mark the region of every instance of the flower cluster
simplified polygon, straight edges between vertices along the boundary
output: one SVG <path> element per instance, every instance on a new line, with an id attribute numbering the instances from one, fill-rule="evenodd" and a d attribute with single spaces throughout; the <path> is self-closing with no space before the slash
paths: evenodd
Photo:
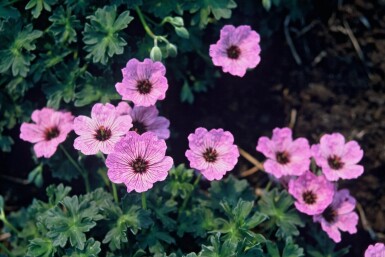
<path id="1" fill-rule="evenodd" d="M 377 243 L 374 245 L 369 245 L 365 252 L 365 253 L 364 257 L 381 257 L 385 256 L 385 245 L 382 243 Z"/>
<path id="2" fill-rule="evenodd" d="M 345 138 L 340 133 L 327 134 L 322 136 L 319 144 L 315 144 L 310 147 L 307 139 L 301 138 L 293 140 L 291 128 L 275 128 L 271 139 L 264 137 L 259 138 L 256 149 L 268 158 L 264 163 L 264 167 L 265 171 L 278 179 L 284 180 L 288 180 L 288 191 L 295 199 L 295 206 L 299 211 L 309 215 L 313 215 L 314 222 L 319 222 L 323 230 L 336 242 L 341 242 L 341 237 L 340 230 L 348 232 L 351 234 L 356 233 L 356 227 L 358 223 L 358 216 L 354 211 L 356 202 L 346 189 L 337 191 L 337 187 L 335 183 L 339 179 L 351 179 L 356 178 L 363 173 L 363 166 L 356 164 L 363 158 L 363 152 L 356 141 L 345 142 Z M 310 169 L 311 157 L 320 169 L 321 173 Z"/>

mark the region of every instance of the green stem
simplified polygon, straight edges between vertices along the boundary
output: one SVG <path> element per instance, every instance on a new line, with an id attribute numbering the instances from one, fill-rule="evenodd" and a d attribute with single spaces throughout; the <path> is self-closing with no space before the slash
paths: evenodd
<path id="1" fill-rule="evenodd" d="M 0 220 L 3 221 L 4 225 L 12 231 L 19 235 L 21 232 L 12 225 L 7 219 L 3 210 L 4 209 L 0 209 Z"/>
<path id="2" fill-rule="evenodd" d="M 272 180 L 269 180 L 269 181 L 266 187 L 265 186 L 265 191 L 268 192 L 272 184 Z"/>
<path id="3" fill-rule="evenodd" d="M 137 5 L 135 8 L 135 9 L 138 15 L 143 27 L 148 35 L 154 39 L 158 38 L 157 37 L 151 30 L 146 22 L 143 14 Z"/>
<path id="4" fill-rule="evenodd" d="M 200 172 L 199 174 L 196 178 L 193 184 L 193 188 L 189 194 L 190 195 L 187 195 L 182 204 L 181 208 L 179 209 L 178 218 L 179 220 L 179 217 L 183 211 L 184 211 L 191 196 L 196 187 L 200 180 L 202 176 L 202 175 Z"/>
<path id="5" fill-rule="evenodd" d="M 147 208 L 146 193 L 144 192 L 143 191 L 141 197 L 142 203 L 142 207 L 145 211 Z"/>
<path id="6" fill-rule="evenodd" d="M 14 257 L 14 255 L 9 251 L 7 247 L 2 244 L 4 243 L 0 243 L 0 247 L 2 251 L 3 251 L 10 257 Z"/>
<path id="7" fill-rule="evenodd" d="M 112 192 L 114 199 L 116 203 L 119 203 L 119 199 L 118 197 L 116 185 L 111 181 L 110 180 L 110 184 L 106 185 L 109 187 L 110 185 L 112 189 Z M 103 159 L 104 164 L 106 161 L 106 159 L 103 153 L 100 154 L 102 161 Z M 109 179 L 106 180 L 109 181 Z"/>
<path id="8" fill-rule="evenodd" d="M 85 184 L 87 194 L 88 193 L 90 192 L 90 185 L 87 171 L 83 170 L 78 164 L 71 156 L 67 151 L 62 145 L 59 145 L 61 149 L 64 153 L 73 166 L 77 169 L 82 176 L 84 180 Z"/>

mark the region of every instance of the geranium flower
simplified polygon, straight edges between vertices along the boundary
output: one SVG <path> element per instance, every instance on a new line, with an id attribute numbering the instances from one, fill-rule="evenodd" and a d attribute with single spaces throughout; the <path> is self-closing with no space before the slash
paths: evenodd
<path id="1" fill-rule="evenodd" d="M 142 134 L 145 132 L 150 131 L 154 133 L 161 139 L 168 139 L 170 135 L 169 127 L 170 123 L 168 119 L 159 115 L 158 109 L 154 106 L 144 107 L 139 106 L 135 106 L 130 113 L 132 120 L 133 126 L 130 130 L 139 133 L 137 134 Z"/>
<path id="2" fill-rule="evenodd" d="M 351 179 L 359 177 L 364 171 L 363 166 L 356 164 L 363 158 L 363 152 L 362 150 L 356 141 L 350 141 L 346 143 L 344 136 L 338 133 L 334 133 L 332 134 L 327 134 L 321 137 L 320 144 L 313 145 L 311 149 L 314 158 L 318 166 L 320 166 L 326 178 L 331 181 L 335 181 L 340 178 L 345 179 Z"/>
<path id="3" fill-rule="evenodd" d="M 185 154 L 189 161 L 191 167 L 198 170 L 210 181 L 215 179 L 218 180 L 222 178 L 227 172 L 233 169 L 238 160 L 239 154 L 237 146 L 233 144 L 234 140 L 233 135 L 229 132 L 222 129 L 213 129 L 208 131 L 204 128 L 197 128 L 194 134 L 190 134 L 188 137 L 190 150 L 187 150 Z"/>
<path id="4" fill-rule="evenodd" d="M 322 214 L 317 215 L 313 216 L 313 221 L 321 223 L 322 228 L 329 236 L 332 239 L 337 243 L 341 241 L 341 235 L 339 230 L 348 232 L 351 234 L 357 233 L 358 215 L 354 211 L 356 200 L 350 196 L 349 191 L 345 189 L 335 192 L 334 198 L 331 204 L 324 210 Z"/>
<path id="5" fill-rule="evenodd" d="M 151 188 L 155 182 L 164 180 L 167 176 L 173 164 L 173 159 L 170 157 L 165 155 L 167 147 L 165 141 L 158 138 L 153 132 L 147 132 L 140 135 L 133 131 L 129 131 L 126 136 L 119 141 L 115 146 L 113 151 L 107 156 L 106 165 L 108 168 L 108 178 L 114 183 L 125 183 L 128 192 L 134 191 L 139 192 L 144 192 Z"/>
<path id="6" fill-rule="evenodd" d="M 35 153 L 37 157 L 42 157 L 49 158 L 56 152 L 57 148 L 60 143 L 64 142 L 68 134 L 73 128 L 73 120 L 74 118 L 70 112 L 66 112 L 56 111 L 50 108 L 44 108 L 40 110 L 35 110 L 32 114 L 32 120 L 37 124 L 29 123 L 22 123 L 20 130 L 20 138 L 31 143 L 35 143 L 34 148 Z"/>
<path id="7" fill-rule="evenodd" d="M 244 76 L 248 68 L 255 68 L 260 61 L 260 45 L 259 47 L 260 38 L 259 34 L 250 28 L 250 26 L 244 25 L 237 27 L 230 25 L 225 25 L 220 32 L 220 38 L 216 44 L 210 45 L 209 53 L 215 66 L 222 66 L 223 72 L 229 72 L 230 74 L 242 77 Z"/>
<path id="8" fill-rule="evenodd" d="M 374 245 L 369 245 L 365 252 L 365 253 L 364 257 L 384 257 L 385 255 L 385 245 L 382 243 L 377 243 Z"/>
<path id="9" fill-rule="evenodd" d="M 309 215 L 321 214 L 329 205 L 332 202 L 335 191 L 335 186 L 322 175 L 318 176 L 309 171 L 308 171 L 296 179 L 292 179 L 289 183 L 289 193 L 296 199 L 295 204 L 296 207 L 299 211 Z"/>
<path id="10" fill-rule="evenodd" d="M 74 132 L 80 136 L 76 138 L 74 142 L 74 148 L 81 151 L 84 155 L 92 155 L 98 153 L 99 149 L 103 154 L 109 154 L 118 140 L 127 133 L 132 126 L 132 118 L 128 115 L 121 115 L 114 106 L 108 103 L 104 105 L 100 103 L 98 103 L 93 106 L 91 113 L 91 118 L 84 116 L 79 116 L 74 119 Z"/>
<path id="11" fill-rule="evenodd" d="M 266 172 L 271 174 L 278 178 L 289 175 L 290 176 L 294 175 L 299 176 L 305 173 L 309 169 L 311 153 L 310 152 L 310 147 L 306 138 L 299 138 L 293 141 L 292 136 L 292 132 L 290 128 L 275 128 L 273 131 L 272 139 L 265 137 L 260 137 L 257 145 L 256 150 L 264 154 L 268 158 L 264 163 L 264 168 Z"/>
<path id="12" fill-rule="evenodd" d="M 126 115 L 131 113 L 132 109 L 131 107 L 127 102 L 121 101 L 121 103 L 120 101 L 116 107 L 116 110 L 119 115 Z"/>
<path id="13" fill-rule="evenodd" d="M 168 88 L 168 83 L 165 76 L 166 70 L 164 66 L 161 62 L 154 62 L 150 59 L 146 59 L 142 62 L 140 62 L 136 59 L 130 59 L 127 64 L 126 67 L 122 69 L 123 77 L 123 81 L 115 86 L 118 93 L 122 96 L 123 100 L 129 100 L 138 106 L 150 106 L 155 104 L 157 100 L 162 100 L 165 98 L 165 94 Z"/>

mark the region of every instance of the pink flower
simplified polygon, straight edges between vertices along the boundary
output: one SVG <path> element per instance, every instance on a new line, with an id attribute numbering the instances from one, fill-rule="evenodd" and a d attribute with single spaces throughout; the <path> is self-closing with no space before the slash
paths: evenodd
<path id="1" fill-rule="evenodd" d="M 74 118 L 70 112 L 64 112 L 56 111 L 50 108 L 44 108 L 40 110 L 35 110 L 32 114 L 32 119 L 36 124 L 24 122 L 21 126 L 20 138 L 24 140 L 32 143 L 36 143 L 34 146 L 34 150 L 37 157 L 42 157 L 49 158 L 56 152 L 57 148 L 60 143 L 64 142 L 68 134 L 73 128 L 73 120 Z"/>
<path id="2" fill-rule="evenodd" d="M 298 210 L 309 215 L 314 215 L 322 213 L 332 201 L 335 190 L 334 185 L 330 182 L 322 175 L 318 176 L 309 171 L 308 171 L 296 179 L 291 180 L 289 183 L 289 192 L 296 200 L 295 205 Z"/>
<path id="3" fill-rule="evenodd" d="M 384 257 L 385 255 L 385 245 L 382 243 L 377 243 L 374 245 L 369 245 L 365 252 L 365 253 L 364 257 Z"/>
<path id="4" fill-rule="evenodd" d="M 164 180 L 167 176 L 173 164 L 173 159 L 170 157 L 165 155 L 167 147 L 165 141 L 157 138 L 155 134 L 151 132 L 147 132 L 141 135 L 131 131 L 116 144 L 114 150 L 107 156 L 106 165 L 108 168 L 108 178 L 114 183 L 124 183 L 127 187 L 127 191 L 130 192 L 134 190 L 137 192 L 144 192 L 151 188 L 155 182 Z"/>
<path id="5" fill-rule="evenodd" d="M 99 150 L 105 154 L 109 154 L 118 140 L 128 132 L 132 125 L 132 121 L 130 115 L 120 115 L 121 113 L 112 105 L 108 103 L 104 105 L 100 103 L 98 103 L 93 106 L 91 113 L 91 118 L 84 116 L 79 116 L 74 119 L 74 132 L 80 136 L 76 138 L 74 142 L 74 148 L 81 151 L 84 155 L 91 155 L 96 154 Z"/>
<path id="6" fill-rule="evenodd" d="M 207 179 L 211 181 L 215 179 L 218 180 L 224 176 L 226 172 L 232 170 L 237 162 L 238 161 L 239 153 L 237 146 L 233 144 L 234 140 L 233 135 L 229 132 L 222 129 L 213 129 L 208 131 L 204 128 L 197 128 L 194 134 L 190 134 L 188 137 L 190 149 L 186 151 L 185 155 L 190 162 L 191 167 L 200 171 Z"/>
<path id="7" fill-rule="evenodd" d="M 364 172 L 364 168 L 360 165 L 355 165 L 363 158 L 363 152 L 362 150 L 356 141 L 350 141 L 345 144 L 345 138 L 340 133 L 335 133 L 331 134 L 327 134 L 321 137 L 320 144 L 313 145 L 311 149 L 314 158 L 318 166 L 320 166 L 326 178 L 331 181 L 335 181 L 340 178 L 345 179 L 351 179 L 359 177 Z"/>
<path id="8" fill-rule="evenodd" d="M 250 28 L 250 26 L 243 25 L 236 28 L 231 25 L 226 25 L 221 29 L 220 38 L 216 44 L 210 45 L 209 53 L 215 66 L 222 66 L 223 72 L 229 72 L 230 74 L 242 77 L 244 76 L 248 68 L 255 68 L 260 61 L 260 45 L 259 47 L 260 38 L 259 34 Z"/>
<path id="9" fill-rule="evenodd" d="M 292 132 L 290 128 L 275 128 L 273 131 L 273 135 L 271 140 L 266 137 L 260 137 L 257 145 L 256 150 L 264 154 L 268 159 L 264 163 L 264 167 L 265 171 L 273 175 L 277 178 L 281 178 L 282 176 L 291 175 L 299 176 L 305 173 L 309 169 L 311 153 L 310 152 L 310 147 L 306 138 L 299 138 L 293 141 L 292 136 Z"/>
<path id="10" fill-rule="evenodd" d="M 341 241 L 341 235 L 339 230 L 348 232 L 352 234 L 357 232 L 358 216 L 354 211 L 356 203 L 356 200 L 352 197 L 350 195 L 348 190 L 344 189 L 339 191 L 335 193 L 334 198 L 331 204 L 320 214 L 313 216 L 313 221 L 321 223 L 322 228 L 329 236 L 332 239 L 337 243 Z"/>
<path id="11" fill-rule="evenodd" d="M 154 133 L 161 139 L 168 139 L 170 135 L 169 127 L 170 123 L 165 117 L 159 116 L 159 112 L 155 106 L 144 107 L 140 106 L 134 106 L 130 114 L 132 119 L 133 126 L 130 130 L 139 133 L 137 134 L 142 134 L 145 132 L 150 131 Z"/>
<path id="12" fill-rule="evenodd" d="M 168 83 L 165 76 L 166 70 L 164 66 L 161 62 L 154 62 L 150 59 L 146 59 L 142 62 L 140 62 L 136 59 L 130 59 L 127 64 L 126 67 L 122 69 L 123 76 L 123 80 L 121 83 L 117 83 L 115 87 L 118 92 L 123 98 L 123 100 L 129 100 L 138 106 L 150 106 L 155 104 L 157 100 L 162 100 L 165 98 L 165 94 L 168 88 Z"/>
<path id="13" fill-rule="evenodd" d="M 116 110 L 119 115 L 126 115 L 131 113 L 132 109 L 131 106 L 126 102 L 122 101 L 116 106 Z"/>

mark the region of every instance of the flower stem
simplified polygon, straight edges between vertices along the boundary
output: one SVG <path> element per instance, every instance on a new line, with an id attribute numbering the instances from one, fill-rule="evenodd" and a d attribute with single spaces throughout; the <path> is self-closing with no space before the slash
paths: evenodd
<path id="1" fill-rule="evenodd" d="M 7 219 L 3 210 L 2 208 L 0 211 L 0 219 L 8 229 L 9 229 L 15 233 L 19 235 L 20 235 L 21 232 L 12 225 Z"/>
<path id="2" fill-rule="evenodd" d="M 151 30 L 148 25 L 146 21 L 145 20 L 143 13 L 141 11 L 138 6 L 135 6 L 135 9 L 138 15 L 144 29 L 148 35 L 154 39 L 158 38 L 157 37 Z"/>
<path id="3" fill-rule="evenodd" d="M 196 178 L 193 184 L 193 188 L 189 194 L 188 194 L 184 200 L 180 209 L 179 208 L 178 218 L 179 220 L 179 217 L 183 211 L 184 211 L 191 196 L 193 191 L 194 191 L 202 176 L 202 175 L 200 172 L 199 174 Z"/>
<path id="4" fill-rule="evenodd" d="M 145 211 L 147 208 L 146 193 L 144 192 L 142 192 L 141 197 L 142 203 L 142 207 Z"/>
<path id="5" fill-rule="evenodd" d="M 115 183 L 114 183 L 108 179 L 108 176 L 106 176 L 107 178 L 107 184 L 109 180 L 110 183 L 106 185 L 109 187 L 110 185 L 112 189 L 112 194 L 116 203 L 119 203 L 118 195 L 117 193 L 117 189 Z M 105 164 L 106 160 L 106 159 L 103 153 L 102 153 L 98 156 L 101 156 L 101 158 Z"/>
<path id="6" fill-rule="evenodd" d="M 83 170 L 78 164 L 71 156 L 67 151 L 62 145 L 59 145 L 61 149 L 64 153 L 73 166 L 77 169 L 82 176 L 83 177 L 86 189 L 86 192 L 89 193 L 90 191 L 90 185 L 87 171 Z"/>

